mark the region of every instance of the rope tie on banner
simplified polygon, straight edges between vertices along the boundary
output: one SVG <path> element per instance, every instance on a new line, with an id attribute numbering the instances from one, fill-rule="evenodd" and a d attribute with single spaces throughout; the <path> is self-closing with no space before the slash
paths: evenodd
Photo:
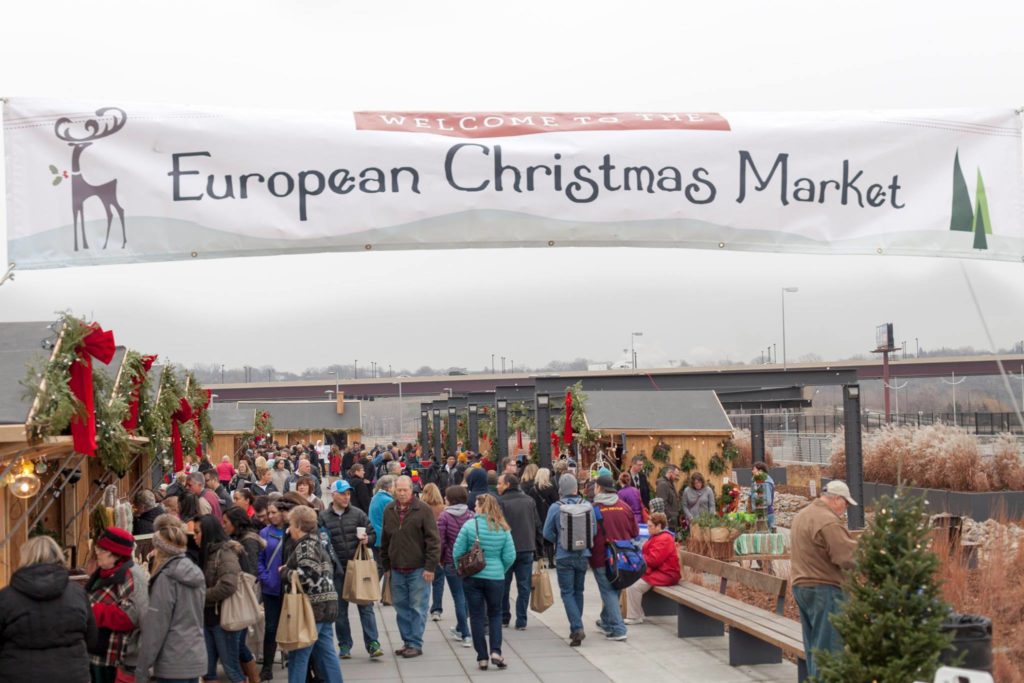
<path id="1" fill-rule="evenodd" d="M 9 280 L 13 282 L 14 278 L 14 272 L 16 265 L 14 262 L 9 263 L 7 270 L 3 275 L 4 276 L 0 276 L 0 286 L 2 286 L 5 282 Z"/>
<path id="2" fill-rule="evenodd" d="M 991 352 L 995 355 L 996 362 L 1007 393 L 1010 399 L 1013 410 L 1023 430 L 1024 428 L 1024 415 L 1022 415 L 1022 407 L 1018 402 L 1016 395 L 1011 387 L 1008 375 L 1000 358 L 986 319 L 974 289 L 966 267 L 963 260 L 959 260 L 960 267 L 966 282 L 968 290 L 978 315 Z"/>

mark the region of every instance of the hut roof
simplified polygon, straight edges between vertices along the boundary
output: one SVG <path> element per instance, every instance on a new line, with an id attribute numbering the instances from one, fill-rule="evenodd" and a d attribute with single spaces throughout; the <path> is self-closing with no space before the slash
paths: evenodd
<path id="1" fill-rule="evenodd" d="M 671 391 L 593 391 L 587 393 L 585 412 L 590 429 L 601 430 L 688 431 L 732 431 L 732 426 L 714 391 L 709 390 Z"/>
<path id="2" fill-rule="evenodd" d="M 0 324 L 0 378 L 4 378 L 0 385 L 0 424 L 24 424 L 27 420 L 33 402 L 26 395 L 26 391 L 19 381 L 26 376 L 27 366 L 31 363 L 48 356 L 50 352 L 42 347 L 42 341 L 56 337 L 47 322 L 13 322 Z"/>
<path id="3" fill-rule="evenodd" d="M 273 402 L 244 402 L 217 404 L 211 405 L 210 416 L 215 432 L 247 432 L 253 430 L 255 412 L 265 410 L 270 413 L 274 429 L 280 431 L 323 430 L 330 431 L 334 430 L 357 429 L 361 427 L 361 405 L 359 401 L 345 401 L 345 412 L 341 415 L 337 414 L 336 401 L 315 401 Z"/>

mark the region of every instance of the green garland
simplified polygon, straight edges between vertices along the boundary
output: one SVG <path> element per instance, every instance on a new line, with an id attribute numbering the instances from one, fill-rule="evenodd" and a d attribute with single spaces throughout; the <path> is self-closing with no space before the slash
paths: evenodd
<path id="1" fill-rule="evenodd" d="M 171 422 L 173 414 L 179 410 L 181 398 L 185 398 L 185 392 L 171 366 L 164 366 L 161 370 L 158 400 L 152 411 L 152 420 L 158 421 L 158 425 L 153 425 L 156 441 L 150 445 L 158 457 L 165 472 L 171 471 L 173 467 L 173 457 L 170 444 Z"/>
<path id="2" fill-rule="evenodd" d="M 129 407 L 127 397 L 116 392 L 113 379 L 104 369 L 96 368 L 94 372 L 94 398 L 97 439 L 97 456 L 105 467 L 121 477 L 126 474 L 131 460 L 132 450 L 128 433 L 122 424 L 128 414 Z"/>
<path id="3" fill-rule="evenodd" d="M 517 431 L 521 431 L 533 441 L 537 440 L 536 427 L 537 429 L 536 421 L 524 402 L 517 402 L 508 404 L 508 411 L 509 433 L 513 435 Z"/>
<path id="4" fill-rule="evenodd" d="M 697 465 L 695 456 L 687 449 L 682 456 L 680 466 L 680 470 L 686 473 L 689 473 L 696 469 Z"/>
<path id="5" fill-rule="evenodd" d="M 657 461 L 663 463 L 668 462 L 671 446 L 663 441 L 659 441 L 652 450 L 652 458 Z"/>
<path id="6" fill-rule="evenodd" d="M 722 457 L 731 464 L 739 456 L 739 450 L 730 437 L 720 442 L 719 446 L 722 450 Z"/>
<path id="7" fill-rule="evenodd" d="M 589 429 L 585 417 L 586 395 L 582 390 L 582 381 L 580 381 L 567 388 L 571 398 L 572 412 L 572 416 L 571 423 L 575 437 L 580 439 L 585 444 L 592 444 L 598 441 L 601 435 L 598 431 Z"/>
<path id="8" fill-rule="evenodd" d="M 208 397 L 206 390 L 198 381 L 193 373 L 190 370 L 187 374 L 188 396 L 188 400 L 193 410 L 194 414 L 199 411 L 199 432 L 198 436 L 203 444 L 212 444 L 214 433 L 209 413 L 204 407 L 207 403 Z"/>
<path id="9" fill-rule="evenodd" d="M 83 320 L 65 313 L 60 320 L 62 333 L 59 339 L 57 353 L 51 358 L 42 357 L 29 364 L 26 376 L 21 382 L 28 402 L 39 401 L 39 407 L 28 425 L 28 440 L 36 443 L 46 437 L 67 434 L 73 416 L 85 417 L 84 406 L 69 389 L 70 368 L 78 359 L 77 349 L 91 330 Z"/>

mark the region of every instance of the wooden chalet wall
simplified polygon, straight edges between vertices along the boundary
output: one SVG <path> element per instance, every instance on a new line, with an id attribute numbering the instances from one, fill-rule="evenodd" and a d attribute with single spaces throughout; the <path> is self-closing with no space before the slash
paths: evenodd
<path id="1" fill-rule="evenodd" d="M 730 465 L 723 475 L 711 475 L 709 468 L 710 458 L 716 453 L 721 454 L 720 442 L 732 436 L 731 431 L 708 431 L 680 433 L 634 432 L 626 431 L 626 453 L 623 459 L 623 466 L 627 468 L 632 456 L 644 454 L 655 466 L 649 476 L 653 496 L 658 472 L 666 464 L 680 465 L 684 453 L 689 450 L 696 460 L 697 465 L 694 471 L 703 474 L 706 482 L 713 485 L 717 495 L 721 490 L 723 477 L 733 478 Z M 660 440 L 671 447 L 667 463 L 657 462 L 652 456 L 653 450 Z M 617 442 L 621 431 L 604 430 L 614 434 Z M 680 490 L 685 486 L 685 482 L 679 482 Z M 682 473 L 685 480 L 687 474 Z"/>

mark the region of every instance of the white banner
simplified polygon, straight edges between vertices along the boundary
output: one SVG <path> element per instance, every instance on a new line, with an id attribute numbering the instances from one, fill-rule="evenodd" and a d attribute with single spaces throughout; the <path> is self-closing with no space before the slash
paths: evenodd
<path id="1" fill-rule="evenodd" d="M 1013 110 L 815 113 L 491 113 L 385 112 L 325 113 L 138 104 L 11 99 L 4 110 L 9 257 L 22 269 L 146 261 L 343 250 L 555 246 L 653 246 L 814 253 L 944 256 L 1021 261 L 1024 257 L 1024 192 L 1020 118 Z"/>

